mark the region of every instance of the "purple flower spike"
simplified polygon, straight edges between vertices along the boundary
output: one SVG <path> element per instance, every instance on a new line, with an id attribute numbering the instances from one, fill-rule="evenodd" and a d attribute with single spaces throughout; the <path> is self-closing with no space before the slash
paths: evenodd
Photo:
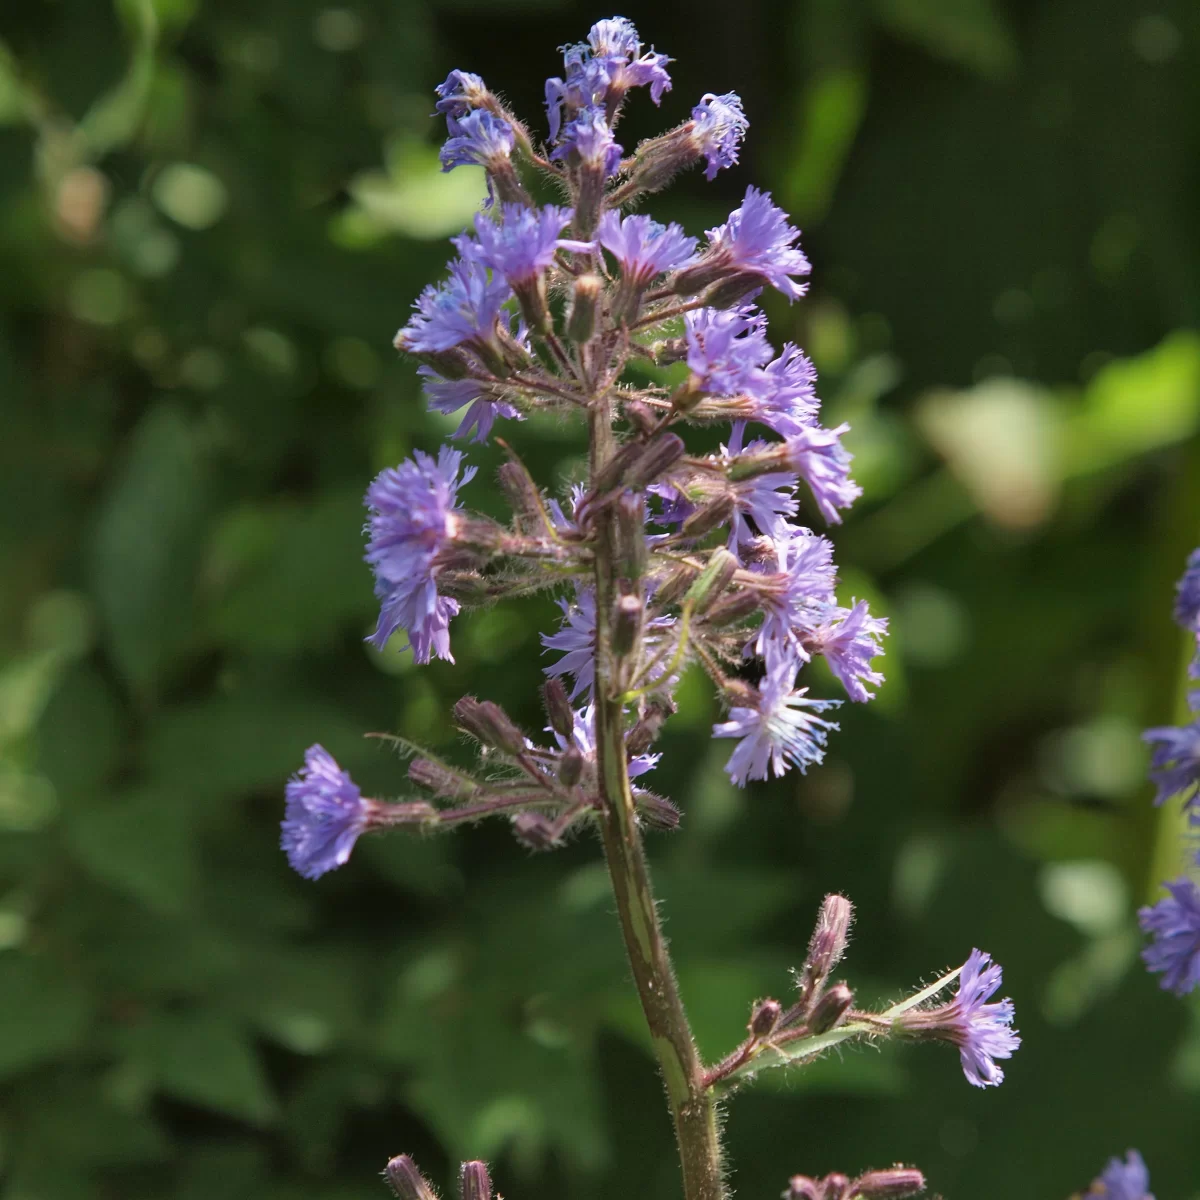
<path id="1" fill-rule="evenodd" d="M 450 381 L 443 379 L 431 367 L 421 366 L 417 372 L 426 379 L 424 391 L 430 407 L 437 411 L 449 414 L 469 405 L 453 437 L 465 438 L 475 430 L 474 442 L 486 442 L 496 417 L 523 420 L 525 416 L 511 404 L 483 393 L 480 383 L 470 379 Z"/>
<path id="2" fill-rule="evenodd" d="M 499 275 L 492 277 L 481 263 L 459 259 L 450 264 L 450 279 L 440 286 L 428 285 L 415 303 L 416 313 L 396 336 L 396 348 L 413 353 L 429 353 L 447 350 L 464 343 L 489 342 L 493 339 L 501 308 L 511 295 L 511 288 Z"/>
<path id="3" fill-rule="evenodd" d="M 804 296 L 808 285 L 798 283 L 791 277 L 810 273 L 810 263 L 795 243 L 800 235 L 789 223 L 786 214 L 772 202 L 769 194 L 749 186 L 743 204 L 732 213 L 725 224 L 709 231 L 709 249 L 705 257 L 726 264 L 726 274 L 752 275 L 768 282 L 792 301 Z"/>
<path id="4" fill-rule="evenodd" d="M 729 720 L 713 726 L 713 736 L 719 738 L 740 738 L 725 769 L 735 784 L 744 787 L 748 780 L 766 780 L 769 770 L 779 778 L 793 765 L 804 772 L 809 765 L 822 761 L 827 732 L 839 726 L 816 715 L 836 706 L 841 702 L 808 699 L 806 689 L 795 690 L 794 685 L 799 663 L 794 659 L 775 663 L 760 683 L 753 705 L 731 707 Z"/>
<path id="5" fill-rule="evenodd" d="M 708 92 L 691 112 L 695 124 L 694 138 L 706 160 L 705 177 L 711 181 L 720 169 L 737 164 L 739 147 L 750 122 L 744 114 L 740 97 L 732 92 L 719 96 Z"/>
<path id="6" fill-rule="evenodd" d="M 281 845 L 293 869 L 306 878 L 315 879 L 347 862 L 357 839 L 369 827 L 372 802 L 363 798 L 353 780 L 320 745 L 313 745 L 306 751 L 304 768 L 287 783 L 285 816 L 281 828 Z"/>
<path id="7" fill-rule="evenodd" d="M 460 610 L 457 600 L 437 595 L 438 554 L 452 543 L 461 520 L 456 502 L 458 488 L 473 478 L 476 468 L 468 468 L 459 479 L 462 453 L 443 446 L 436 460 L 420 451 L 397 467 L 383 470 L 367 491 L 369 539 L 365 556 L 376 575 L 375 593 L 381 602 L 381 613 L 371 643 L 381 650 L 398 627 L 407 630 L 416 663 L 427 663 L 433 653 L 453 663 L 448 634 L 449 620 Z"/>
<path id="8" fill-rule="evenodd" d="M 1200 636 L 1200 549 L 1196 549 L 1189 557 L 1185 572 L 1178 584 L 1174 609 L 1174 617 L 1177 623 L 1185 629 Z"/>
<path id="9" fill-rule="evenodd" d="M 573 150 L 585 165 L 601 170 L 606 178 L 616 174 L 623 154 L 623 147 L 616 142 L 603 110 L 598 107 L 586 107 L 566 126 L 561 143 L 551 154 L 553 160 L 565 159 Z"/>
<path id="10" fill-rule="evenodd" d="M 459 70 L 452 70 L 444 82 L 434 89 L 439 98 L 435 106 L 437 111 L 444 114 L 450 120 L 459 120 L 475 109 L 481 107 L 490 95 L 489 90 L 480 76 Z"/>
<path id="11" fill-rule="evenodd" d="M 1140 908 L 1138 915 L 1142 930 L 1154 939 L 1141 953 L 1149 970 L 1163 975 L 1161 987 L 1182 996 L 1200 986 L 1200 888 L 1191 879 L 1181 878 L 1165 885 L 1169 895 L 1153 905 Z"/>
<path id="12" fill-rule="evenodd" d="M 887 633 L 888 619 L 871 617 L 866 601 L 856 601 L 850 609 L 836 608 L 831 618 L 813 630 L 808 643 L 809 650 L 824 656 L 831 671 L 843 686 L 852 702 L 865 702 L 874 698 L 874 693 L 868 690 L 868 686 L 877 686 L 885 682 L 882 673 L 871 669 L 871 659 L 884 653 L 878 640 Z"/>
<path id="13" fill-rule="evenodd" d="M 757 370 L 770 359 L 772 351 L 765 333 L 766 318 L 750 304 L 729 310 L 700 309 L 685 316 L 685 334 L 688 348 L 687 361 L 694 377 L 693 385 L 697 390 L 722 395 L 732 395 L 742 391 L 752 384 Z"/>
<path id="14" fill-rule="evenodd" d="M 590 244 L 560 238 L 561 231 L 572 221 L 572 209 L 552 206 L 537 209 L 507 202 L 503 206 L 499 223 L 482 216 L 476 220 L 476 241 L 463 235 L 454 241 L 463 258 L 490 268 L 514 287 L 531 282 L 548 267 L 559 247 L 585 252 L 593 248 Z"/>
<path id="15" fill-rule="evenodd" d="M 452 120 L 452 135 L 443 146 L 439 156 L 443 172 L 448 172 L 458 165 L 478 165 L 493 170 L 509 158 L 515 144 L 514 132 L 510 123 L 483 109 L 470 112 L 461 118 Z"/>
<path id="16" fill-rule="evenodd" d="M 851 455 L 842 447 L 840 437 L 850 428 L 846 423 L 831 431 L 814 425 L 804 427 L 786 439 L 786 452 L 790 465 L 809 485 L 818 508 L 827 522 L 841 524 L 839 509 L 849 508 L 863 492 L 849 477 Z"/>
<path id="17" fill-rule="evenodd" d="M 1147 1168 L 1140 1154 L 1135 1150 L 1128 1150 L 1124 1163 L 1118 1158 L 1111 1159 L 1100 1177 L 1093 1182 L 1085 1196 L 1106 1200 L 1156 1200 L 1149 1190 L 1149 1177 Z"/>
<path id="18" fill-rule="evenodd" d="M 1004 1073 L 994 1060 L 1010 1058 L 1020 1044 L 1020 1037 L 1011 1027 L 1015 1015 L 1012 1001 L 1008 999 L 993 1003 L 986 1003 L 1002 984 L 1002 970 L 987 953 L 974 948 L 959 974 L 957 994 L 949 1003 L 931 1008 L 911 1010 L 896 1018 L 897 1028 L 918 1036 L 948 1040 L 958 1047 L 964 1074 L 969 1082 L 978 1087 L 998 1086 L 1003 1080 Z"/>
<path id="19" fill-rule="evenodd" d="M 694 258 L 698 239 L 686 235 L 681 226 L 673 222 L 665 226 L 644 215 L 633 215 L 622 219 L 616 211 L 610 210 L 601 217 L 597 230 L 597 241 L 618 260 L 623 278 L 640 287 L 646 286 L 658 275 L 690 265 Z"/>
<path id="20" fill-rule="evenodd" d="M 1147 729 L 1142 736 L 1143 740 L 1154 747 L 1151 758 L 1150 778 L 1157 788 L 1154 804 L 1160 805 L 1174 796 L 1181 796 L 1185 804 L 1194 803 L 1200 795 L 1200 718 L 1183 727 L 1162 727 Z"/>

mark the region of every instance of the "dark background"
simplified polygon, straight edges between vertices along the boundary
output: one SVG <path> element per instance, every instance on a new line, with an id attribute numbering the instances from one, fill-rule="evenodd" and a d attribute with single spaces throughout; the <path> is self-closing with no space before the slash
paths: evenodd
<path id="1" fill-rule="evenodd" d="M 371 840 L 341 872 L 312 885 L 291 874 L 276 846 L 284 780 L 318 738 L 375 793 L 403 793 L 403 765 L 361 733 L 391 729 L 459 754 L 448 707 L 466 691 L 498 699 L 531 728 L 551 602 L 511 603 L 455 621 L 457 667 L 364 648 L 375 610 L 361 552 L 362 492 L 375 471 L 447 435 L 389 342 L 480 195 L 473 171 L 438 175 L 431 90 L 453 66 L 480 72 L 541 130 L 541 82 L 604 10 L 579 4 L 162 0 L 56 0 L 4 7 L 0 32 L 0 1171 L 5 1200 L 348 1200 L 382 1195 L 376 1172 L 407 1149 L 443 1184 L 460 1156 L 488 1156 L 509 1200 L 677 1195 L 669 1131 L 593 841 L 532 857 L 496 825 L 441 840 Z M 949 1048 L 854 1050 L 736 1097 L 725 1128 L 739 1196 L 771 1199 L 789 1176 L 914 1161 L 950 1199 L 1063 1198 L 1131 1144 L 1145 1152 L 1159 1200 L 1200 1197 L 1200 1009 L 1161 992 L 1139 965 L 1133 911 L 1172 870 L 1178 823 L 1150 808 L 1139 729 L 1179 715 L 1184 642 L 1168 620 L 1172 584 L 1200 533 L 1200 12 L 1181 0 L 912 0 L 704 3 L 626 4 L 646 39 L 677 59 L 661 112 L 636 95 L 624 143 L 682 119 L 704 91 L 739 91 L 752 122 L 741 165 L 707 185 L 697 172 L 650 207 L 698 232 L 719 222 L 753 181 L 794 214 L 815 267 L 810 298 L 772 308 L 774 340 L 803 343 L 818 363 L 829 420 L 848 419 L 865 499 L 835 536 L 847 594 L 866 595 L 894 620 L 881 699 L 845 715 L 824 768 L 740 793 L 726 785 L 706 685 L 687 679 L 656 783 L 685 809 L 683 829 L 650 845 L 682 982 L 704 1053 L 715 1057 L 737 1040 L 754 996 L 786 996 L 822 893 L 845 890 L 861 914 L 845 975 L 866 1002 L 898 997 L 981 945 L 1002 963 L 1025 1041 L 999 1090 L 970 1089 Z M 533 419 L 510 433 L 542 480 L 555 485 L 579 467 L 580 428 Z M 467 501 L 487 506 L 498 452 L 489 446 Z"/>

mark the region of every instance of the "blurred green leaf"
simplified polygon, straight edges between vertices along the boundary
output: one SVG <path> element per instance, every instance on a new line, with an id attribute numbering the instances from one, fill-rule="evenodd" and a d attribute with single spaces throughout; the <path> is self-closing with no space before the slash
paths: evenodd
<path id="1" fill-rule="evenodd" d="M 21 1072 L 66 1056 L 77 1048 L 86 1031 L 89 1014 L 88 995 L 80 983 L 70 978 L 59 965 L 47 959 L 9 950 L 0 953 L 0 1026 L 5 1032 L 0 1041 L 0 1078 L 7 1080 Z"/>
<path id="2" fill-rule="evenodd" d="M 1003 9 L 992 0 L 874 0 L 874 10 L 880 22 L 892 31 L 919 44 L 930 52 L 990 77 L 1001 77 L 1010 73 L 1017 63 L 1017 46 Z"/>
<path id="3" fill-rule="evenodd" d="M 180 913 L 194 896 L 198 875 L 198 857 L 189 807 L 182 796 L 145 785 L 112 799 L 100 799 L 74 813 L 66 823 L 66 838 L 76 857 L 94 876 L 147 905 L 152 910 L 168 914 Z"/>
<path id="4" fill-rule="evenodd" d="M 193 425 L 176 404 L 164 401 L 150 409 L 140 421 L 125 459 L 100 504 L 90 562 L 91 586 L 110 653 L 130 685 L 143 694 L 152 691 L 159 675 L 190 637 L 194 574 L 198 553 L 196 543 L 208 509 L 208 476 L 206 458 Z"/>

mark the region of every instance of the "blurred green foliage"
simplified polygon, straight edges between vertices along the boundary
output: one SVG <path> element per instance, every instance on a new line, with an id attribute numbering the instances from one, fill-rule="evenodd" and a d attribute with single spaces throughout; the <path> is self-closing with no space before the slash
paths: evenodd
<path id="1" fill-rule="evenodd" d="M 502 1191 L 517 1199 L 676 1195 L 673 1149 L 594 844 L 532 858 L 495 827 L 443 841 L 371 841 L 347 869 L 312 886 L 291 875 L 276 847 L 283 781 L 318 738 L 379 794 L 402 791 L 402 766 L 362 732 L 392 729 L 456 755 L 448 707 L 464 691 L 496 698 L 532 727 L 548 601 L 501 606 L 456 621 L 457 664 L 415 670 L 402 654 L 365 649 L 374 604 L 360 553 L 361 495 L 373 471 L 446 436 L 389 339 L 483 193 L 471 171 L 439 174 L 429 92 L 454 65 L 480 71 L 536 123 L 542 79 L 601 12 L 575 2 L 327 0 L 51 0 L 6 8 L 0 26 L 0 847 L 0 1192 L 6 1200 L 366 1199 L 387 1156 L 406 1149 L 443 1180 L 459 1156 L 492 1156 Z M 786 993 L 822 892 L 845 890 L 861 909 L 847 975 L 864 997 L 891 997 L 981 945 L 1003 962 L 1026 1042 L 998 1092 L 970 1090 L 950 1052 L 854 1052 L 736 1098 L 727 1125 L 739 1196 L 776 1196 L 787 1176 L 914 1161 L 949 1198 L 1063 1197 L 1129 1144 L 1143 1149 L 1160 1198 L 1200 1196 L 1200 1010 L 1162 994 L 1137 964 L 1133 908 L 1174 865 L 1175 828 L 1150 810 L 1138 730 L 1174 715 L 1183 649 L 1168 617 L 1171 582 L 1200 533 L 1200 13 L 1188 0 L 920 0 L 638 3 L 623 9 L 678 64 L 660 115 L 639 99 L 628 120 L 630 140 L 681 117 L 702 91 L 739 90 L 754 121 L 742 168 L 709 186 L 694 177 L 655 208 L 698 229 L 718 222 L 750 180 L 770 186 L 795 212 L 816 270 L 810 299 L 774 313 L 773 335 L 811 348 L 832 414 L 849 420 L 866 500 L 836 537 L 847 588 L 893 615 L 887 688 L 869 711 L 849 711 L 824 769 L 741 793 L 726 786 L 705 688 L 686 681 L 657 780 L 685 809 L 684 829 L 651 845 L 682 983 L 706 1055 L 733 1044 L 755 996 Z M 541 479 L 561 482 L 579 469 L 580 429 L 532 420 L 513 435 Z M 470 499 L 486 508 L 498 452 L 486 448 Z"/>

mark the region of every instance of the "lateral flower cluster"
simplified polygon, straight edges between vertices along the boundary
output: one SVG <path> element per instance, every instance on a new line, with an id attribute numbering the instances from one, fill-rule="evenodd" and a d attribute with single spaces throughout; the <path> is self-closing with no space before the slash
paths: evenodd
<path id="1" fill-rule="evenodd" d="M 1193 871 L 1165 884 L 1167 897 L 1138 911 L 1140 924 L 1151 940 L 1142 953 L 1150 971 L 1162 974 L 1161 986 L 1182 996 L 1200 985 L 1200 845 L 1192 849 Z M 1150 777 L 1156 788 L 1155 805 L 1180 801 L 1191 829 L 1200 835 L 1200 687 L 1189 690 L 1188 702 L 1193 718 L 1185 725 L 1150 728 L 1142 737 L 1152 747 Z M 1173 618 L 1195 641 L 1196 650 L 1187 672 L 1191 681 L 1200 681 L 1200 548 L 1192 552 L 1177 587 Z"/>

